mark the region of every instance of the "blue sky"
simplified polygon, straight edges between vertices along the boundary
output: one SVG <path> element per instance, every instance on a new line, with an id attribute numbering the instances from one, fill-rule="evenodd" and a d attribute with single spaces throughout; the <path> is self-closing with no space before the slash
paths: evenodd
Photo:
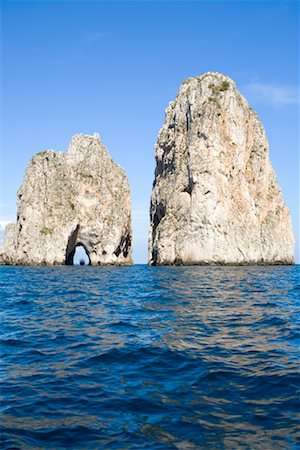
<path id="1" fill-rule="evenodd" d="M 98 132 L 114 160 L 127 170 L 131 187 L 134 230 L 134 261 L 140 264 L 147 261 L 148 210 L 154 171 L 154 145 L 164 118 L 164 111 L 170 101 L 175 97 L 181 83 L 186 77 L 197 76 L 208 71 L 218 71 L 234 79 L 239 89 L 259 115 L 265 127 L 270 147 L 270 157 L 282 189 L 285 200 L 291 210 L 297 242 L 297 260 L 299 261 L 299 42 L 299 4 L 295 1 L 241 1 L 177 2 L 167 1 L 137 2 L 23 1 L 1 1 L 2 36 L 2 69 L 1 216 L 1 225 L 16 217 L 16 192 L 22 182 L 25 168 L 32 155 L 45 149 L 65 150 L 73 134 Z"/>

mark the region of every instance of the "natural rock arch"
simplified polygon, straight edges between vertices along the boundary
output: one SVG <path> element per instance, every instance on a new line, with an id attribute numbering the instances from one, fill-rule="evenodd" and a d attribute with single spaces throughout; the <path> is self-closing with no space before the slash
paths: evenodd
<path id="1" fill-rule="evenodd" d="M 80 246 L 84 248 L 85 251 L 88 258 L 89 264 L 91 266 L 91 262 L 90 253 L 86 244 L 80 240 L 78 240 L 78 236 L 80 228 L 80 227 L 81 226 L 77 225 L 76 229 L 72 232 L 69 238 L 68 243 L 66 250 L 66 254 L 65 263 L 67 265 L 73 265 L 74 263 L 74 258 L 76 250 L 76 248 Z"/>
<path id="2" fill-rule="evenodd" d="M 132 239 L 130 189 L 125 171 L 111 159 L 107 150 L 101 142 L 98 134 L 91 135 L 78 135 L 74 136 L 66 153 L 51 151 L 41 152 L 34 156 L 27 167 L 23 183 L 18 193 L 18 208 L 17 223 L 8 227 L 3 247 L 0 252 L 0 264 L 61 264 L 70 264 L 72 254 L 80 243 L 85 249 L 92 265 L 125 265 L 132 264 L 131 253 L 131 245 Z"/>

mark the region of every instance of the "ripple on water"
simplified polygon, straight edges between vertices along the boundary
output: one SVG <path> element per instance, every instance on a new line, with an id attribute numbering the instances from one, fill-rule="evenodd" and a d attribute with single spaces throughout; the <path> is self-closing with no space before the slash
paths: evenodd
<path id="1" fill-rule="evenodd" d="M 300 393 L 299 352 L 300 332 L 299 267 L 136 267 L 56 267 L 52 268 L 0 267 L 0 281 L 2 289 L 1 388 L 1 448 L 42 449 L 101 449 L 106 448 L 125 449 L 205 449 L 210 448 L 293 449 L 300 448 Z"/>

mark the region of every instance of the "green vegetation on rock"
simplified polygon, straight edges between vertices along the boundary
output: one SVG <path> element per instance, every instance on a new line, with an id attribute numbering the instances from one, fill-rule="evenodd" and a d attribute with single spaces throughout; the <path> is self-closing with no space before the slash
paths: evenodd
<path id="1" fill-rule="evenodd" d="M 217 94 L 224 91 L 228 90 L 230 86 L 230 83 L 228 81 L 224 81 L 219 85 L 217 86 L 214 84 L 213 83 L 209 84 L 209 88 L 211 89 L 213 94 Z"/>
<path id="2" fill-rule="evenodd" d="M 51 229 L 53 228 L 43 227 L 40 231 L 41 234 L 46 235 L 51 234 L 53 233 L 53 229 Z"/>
<path id="3" fill-rule="evenodd" d="M 210 97 L 209 96 L 208 100 L 213 103 L 219 108 L 221 108 L 219 101 L 216 99 L 218 98 Z"/>
<path id="4" fill-rule="evenodd" d="M 93 175 L 91 174 L 83 173 L 85 172 L 80 172 L 80 175 L 84 178 L 93 178 Z"/>

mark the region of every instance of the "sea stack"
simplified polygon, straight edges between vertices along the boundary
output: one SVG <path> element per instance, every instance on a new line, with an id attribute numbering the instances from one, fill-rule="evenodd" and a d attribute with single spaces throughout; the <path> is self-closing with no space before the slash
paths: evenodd
<path id="1" fill-rule="evenodd" d="M 227 264 L 294 264 L 294 238 L 289 210 L 285 204 L 268 155 L 268 145 L 263 127 L 257 115 L 239 92 L 231 79 L 221 74 L 209 72 L 199 77 L 186 79 L 182 84 L 176 98 L 167 108 L 164 124 L 160 131 L 155 149 L 156 167 L 150 209 L 149 265 Z"/>
<path id="2" fill-rule="evenodd" d="M 132 237 L 130 193 L 128 180 L 124 170 L 113 161 L 98 134 L 90 135 L 79 134 L 73 137 L 66 153 L 49 150 L 39 153 L 32 158 L 26 170 L 24 181 L 18 193 L 18 207 L 17 224 L 7 226 L 5 239 L 0 255 L 0 264 L 25 265 L 37 265 L 72 264 L 76 246 L 81 245 L 86 249 L 91 265 L 132 265 L 131 252 Z"/>

